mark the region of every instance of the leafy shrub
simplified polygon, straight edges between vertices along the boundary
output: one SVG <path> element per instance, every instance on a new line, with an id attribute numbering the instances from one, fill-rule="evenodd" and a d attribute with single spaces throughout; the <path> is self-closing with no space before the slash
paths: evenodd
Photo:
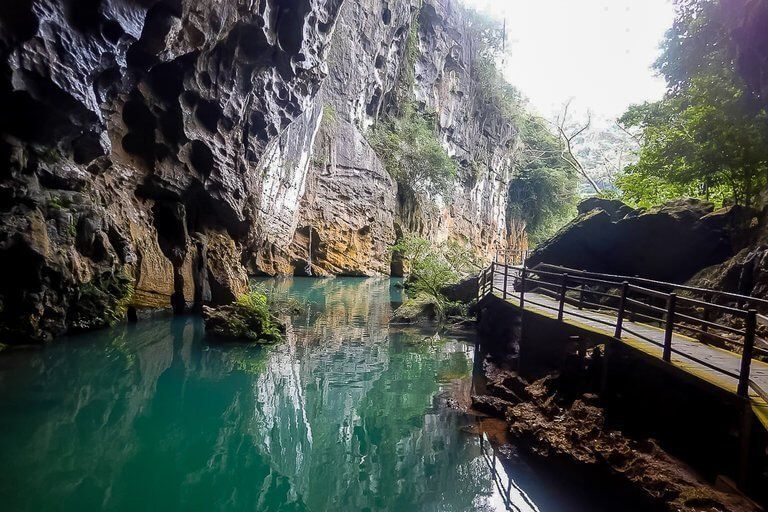
<path id="1" fill-rule="evenodd" d="M 74 330 L 82 330 L 112 326 L 126 319 L 128 306 L 133 296 L 133 280 L 122 272 L 106 273 L 95 275 L 90 281 L 79 286 L 70 314 L 70 324 Z"/>
<path id="2" fill-rule="evenodd" d="M 384 164 L 386 170 L 399 186 L 430 195 L 442 195 L 445 199 L 449 197 L 457 177 L 457 166 L 442 146 L 436 136 L 434 116 L 421 112 L 411 103 L 406 103 L 401 116 L 387 118 L 374 127 L 369 138 L 372 146 Z"/>
<path id="3" fill-rule="evenodd" d="M 562 156 L 557 140 L 540 119 L 528 115 L 521 126 L 522 149 L 518 158 L 519 169 L 509 183 L 507 210 L 509 219 L 514 219 L 523 223 L 532 246 L 546 239 L 568 221 L 575 213 L 577 178 Z"/>
<path id="4" fill-rule="evenodd" d="M 285 327 L 281 317 L 301 313 L 304 309 L 303 305 L 295 299 L 287 296 L 269 291 L 262 287 L 253 287 L 249 293 L 242 295 L 232 304 L 216 308 L 204 308 L 203 312 L 207 331 L 222 337 L 245 340 L 263 344 L 272 344 L 282 340 Z"/>
<path id="5" fill-rule="evenodd" d="M 441 321 L 450 316 L 465 316 L 467 306 L 447 300 L 443 292 L 445 288 L 460 281 L 481 267 L 472 250 L 455 241 L 449 241 L 437 246 L 426 239 L 409 233 L 390 249 L 397 253 L 408 263 L 409 271 L 405 284 L 405 289 L 412 303 L 408 305 L 412 310 L 415 303 L 424 308 L 427 304 L 432 306 L 437 319 Z"/>
<path id="6" fill-rule="evenodd" d="M 234 337 L 239 337 L 257 340 L 261 342 L 273 343 L 282 340 L 283 325 L 270 308 L 267 296 L 258 290 L 253 290 L 239 297 L 234 304 L 237 314 L 233 316 L 232 328 L 238 334 Z"/>

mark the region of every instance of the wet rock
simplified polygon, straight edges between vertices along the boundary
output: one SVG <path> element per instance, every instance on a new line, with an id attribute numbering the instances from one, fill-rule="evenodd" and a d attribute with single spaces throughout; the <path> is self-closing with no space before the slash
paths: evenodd
<path id="1" fill-rule="evenodd" d="M 541 391 L 542 386 L 540 381 L 531 386 L 530 394 L 536 398 L 529 401 L 514 405 L 507 409 L 507 419 L 512 436 L 530 443 L 530 449 L 538 455 L 567 461 L 572 464 L 593 468 L 602 468 L 632 484 L 665 509 L 672 511 L 726 510 L 731 511 L 755 511 L 760 509 L 748 500 L 740 496 L 719 491 L 700 478 L 687 466 L 664 451 L 652 440 L 633 440 L 616 431 L 606 428 L 604 415 L 602 409 L 594 405 L 593 396 L 583 400 L 576 400 L 568 406 L 562 407 L 554 406 L 551 397 Z"/>
<path id="2" fill-rule="evenodd" d="M 614 200 L 597 197 L 590 197 L 582 201 L 578 204 L 577 209 L 579 215 L 584 215 L 594 210 L 600 210 L 606 212 L 612 220 L 617 221 L 628 216 L 634 216 L 641 212 L 626 205 L 618 200 Z"/>
<path id="3" fill-rule="evenodd" d="M 477 279 L 476 275 L 465 279 L 456 284 L 450 285 L 442 289 L 441 293 L 445 296 L 447 300 L 467 304 L 477 299 L 478 292 Z"/>
<path id="4" fill-rule="evenodd" d="M 433 322 L 437 317 L 437 307 L 432 299 L 424 295 L 420 295 L 415 297 L 407 299 L 393 312 L 391 323 L 399 324 L 397 323 L 412 324 L 422 322 Z"/>
<path id="5" fill-rule="evenodd" d="M 66 2 L 31 0 L 0 9 L 0 110 L 0 156 L 8 161 L 0 178 L 0 261 L 21 270 L 0 288 L 2 343 L 48 340 L 67 331 L 103 325 L 107 319 L 102 313 L 120 299 L 102 281 L 109 276 L 127 276 L 132 287 L 130 308 L 188 308 L 205 303 L 227 303 L 246 289 L 243 251 L 261 228 L 258 205 L 262 197 L 262 179 L 254 170 L 270 142 L 309 106 L 327 72 L 325 57 L 341 3 L 335 0 L 299 1 L 262 8 L 241 0 L 166 3 L 154 1 L 130 3 L 109 0 L 73 8 Z M 83 289 L 96 290 L 83 301 Z"/>
<path id="6" fill-rule="evenodd" d="M 73 9 L 70 2 L 28 0 L 0 8 L 0 153 L 4 163 L 0 177 L 0 262 L 17 264 L 18 274 L 0 287 L 4 340 L 49 339 L 75 327 L 70 312 L 81 287 L 98 276 L 125 275 L 132 281 L 131 309 L 171 308 L 179 312 L 228 302 L 245 290 L 246 273 L 301 274 L 309 266 L 313 274 L 378 275 L 393 271 L 387 246 L 408 229 L 437 240 L 461 239 L 488 253 L 504 245 L 507 174 L 519 148 L 517 127 L 492 106 L 481 103 L 472 73 L 472 43 L 465 31 L 467 12 L 450 1 L 428 0 L 419 6 L 408 0 L 254 2 L 243 0 L 179 2 L 105 0 Z M 402 196 L 365 139 L 373 123 L 396 108 L 405 64 L 415 68 L 412 96 L 425 111 L 435 112 L 439 139 L 461 165 L 461 178 L 450 198 Z M 410 32 L 417 20 L 417 54 L 413 60 L 404 58 Z M 78 317 L 78 326 L 101 324 Z"/>
<path id="7" fill-rule="evenodd" d="M 508 410 L 513 404 L 505 400 L 495 396 L 487 395 L 472 395 L 472 408 L 477 411 L 494 417 L 505 418 Z"/>

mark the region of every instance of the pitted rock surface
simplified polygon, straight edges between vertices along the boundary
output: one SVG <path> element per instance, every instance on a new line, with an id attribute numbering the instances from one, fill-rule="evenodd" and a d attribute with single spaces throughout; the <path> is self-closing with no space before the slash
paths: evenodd
<path id="1" fill-rule="evenodd" d="M 0 285 L 0 343 L 43 341 L 72 330 L 73 322 L 93 327 L 109 324 L 112 315 L 87 314 L 76 305 L 85 288 L 104 298 L 105 309 L 172 308 L 180 312 L 228 301 L 247 288 L 247 274 L 315 274 L 382 275 L 392 270 L 388 248 L 404 231 L 414 231 L 437 241 L 455 238 L 487 254 L 503 247 L 508 175 L 518 147 L 516 128 L 491 106 L 480 103 L 471 72 L 471 42 L 465 31 L 467 12 L 448 0 L 363 0 L 355 3 L 338 0 L 87 0 L 20 0 L 0 5 L 0 218 L 0 262 L 15 272 Z M 429 197 L 403 198 L 365 138 L 370 127 L 395 107 L 404 67 L 414 65 L 414 79 L 409 94 L 423 110 L 437 112 L 439 140 L 463 167 L 469 162 L 486 162 L 480 176 L 461 176 L 451 198 Z M 417 54 L 412 62 L 405 58 L 408 36 L 416 26 Z"/>

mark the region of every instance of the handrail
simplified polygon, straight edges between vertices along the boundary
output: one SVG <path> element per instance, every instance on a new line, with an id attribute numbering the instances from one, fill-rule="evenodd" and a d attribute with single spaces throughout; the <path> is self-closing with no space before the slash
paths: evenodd
<path id="1" fill-rule="evenodd" d="M 562 321 L 565 315 L 584 316 L 568 310 L 564 306 L 581 309 L 608 309 L 615 318 L 614 338 L 621 340 L 623 331 L 632 332 L 623 325 L 626 316 L 632 323 L 637 316 L 664 325 L 664 342 L 652 341 L 663 348 L 662 357 L 664 361 L 671 362 L 672 353 L 700 363 L 698 358 L 672 348 L 673 332 L 680 331 L 697 333 L 704 340 L 718 339 L 741 347 L 741 368 L 738 375 L 707 363 L 707 366 L 719 372 L 736 377 L 738 381 L 737 394 L 746 399 L 750 388 L 760 387 L 750 379 L 751 362 L 756 352 L 765 353 L 764 349 L 755 346 L 756 342 L 764 344 L 764 340 L 756 337 L 756 325 L 768 326 L 768 316 L 759 315 L 755 309 L 744 310 L 716 303 L 705 299 L 726 296 L 751 305 L 756 303 L 763 304 L 768 308 L 768 301 L 752 297 L 635 277 L 596 273 L 541 263 L 534 268 L 528 268 L 524 259 L 522 266 L 512 266 L 495 261 L 478 275 L 478 299 L 500 292 L 505 301 L 510 295 L 508 284 L 519 293 L 520 307 L 523 308 L 526 302 L 525 294 L 534 290 L 557 301 L 558 307 L 548 306 L 526 299 L 530 303 L 556 311 L 558 320 Z M 711 309 L 744 318 L 744 328 L 740 329 L 715 320 L 712 316 L 707 314 Z M 676 290 L 693 291 L 706 294 L 704 299 L 676 295 Z M 586 295 L 609 298 L 612 305 L 594 303 L 585 299 Z M 618 290 L 619 296 L 588 288 L 596 283 L 599 288 L 611 287 Z M 655 312 L 659 317 L 643 314 L 641 308 Z M 718 330 L 739 338 L 729 338 L 710 330 Z M 703 307 L 704 319 L 692 316 Z M 667 287 L 669 292 L 651 288 L 659 285 Z M 504 280 L 500 287 L 496 282 L 497 274 Z M 596 302 L 604 302 L 608 299 L 595 298 Z M 575 292 L 579 298 L 568 295 Z M 661 307 L 660 301 L 664 301 L 666 307 Z M 759 394 L 766 394 L 762 389 Z"/>
<path id="2" fill-rule="evenodd" d="M 598 276 L 630 281 L 641 282 L 648 284 L 659 285 L 679 290 L 710 294 L 729 298 L 735 300 L 759 304 L 768 310 L 768 300 L 756 297 L 717 290 L 703 288 L 656 280 L 634 276 L 632 277 L 612 274 L 592 272 L 561 266 L 544 263 L 540 263 L 537 267 L 555 268 L 572 275 L 575 273 L 581 273 L 593 276 Z M 761 315 L 767 323 L 768 321 L 768 316 Z"/>

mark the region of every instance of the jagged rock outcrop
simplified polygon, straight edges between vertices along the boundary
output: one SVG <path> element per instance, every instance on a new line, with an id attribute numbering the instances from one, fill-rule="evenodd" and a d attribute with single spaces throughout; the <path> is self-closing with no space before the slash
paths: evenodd
<path id="1" fill-rule="evenodd" d="M 725 208 L 715 211 L 713 204 L 695 200 L 677 200 L 645 211 L 632 209 L 618 201 L 588 200 L 580 204 L 578 217 L 562 229 L 551 239 L 535 250 L 527 262 L 532 266 L 542 262 L 596 272 L 643 277 L 674 282 L 684 282 L 703 268 L 725 261 L 737 251 L 744 239 L 744 225 L 752 213 L 737 207 Z"/>
<path id="2" fill-rule="evenodd" d="M 768 210 L 764 210 L 760 216 L 752 219 L 751 224 L 751 229 L 747 231 L 743 248 L 727 260 L 719 264 L 703 269 L 690 279 L 688 284 L 744 295 L 762 298 L 768 297 Z M 760 313 L 768 313 L 760 308 Z"/>
<path id="3" fill-rule="evenodd" d="M 276 153 L 303 148 L 279 159 L 286 166 L 281 173 L 291 185 L 283 194 L 292 198 L 283 206 L 292 212 L 291 222 L 277 222 L 254 266 L 262 272 L 304 272 L 310 259 L 314 274 L 338 273 L 358 275 L 389 273 L 391 256 L 383 249 L 405 230 L 439 241 L 451 238 L 474 245 L 481 254 L 490 254 L 504 245 L 507 185 L 518 146 L 517 129 L 496 105 L 482 103 L 472 71 L 473 42 L 465 30 L 468 12 L 450 2 L 433 0 L 422 3 L 367 0 L 343 5 L 328 57 L 329 74 L 315 100 L 314 110 L 275 142 Z M 367 130 L 394 107 L 403 87 L 423 110 L 437 113 L 438 133 L 445 148 L 461 165 L 461 175 L 450 198 L 414 197 L 398 189 L 383 169 L 381 161 L 366 141 Z M 415 38 L 416 54 L 411 63 L 405 54 L 409 36 Z M 412 64 L 414 83 L 403 85 L 402 74 Z M 275 165 L 274 159 L 264 163 L 268 169 Z M 314 236 L 310 256 L 310 230 Z"/>
<path id="4" fill-rule="evenodd" d="M 93 311 L 94 318 L 79 318 L 87 312 L 78 307 L 84 288 L 104 296 L 103 307 L 111 309 L 126 302 L 132 307 L 188 307 L 193 304 L 228 302 L 248 288 L 243 264 L 244 248 L 260 238 L 259 204 L 264 180 L 255 170 L 270 142 L 307 108 L 326 74 L 325 56 L 341 4 L 340 0 L 189 2 L 99 0 L 90 2 L 36 0 L 4 4 L 0 13 L 0 95 L 3 171 L 0 180 L 0 259 L 11 277 L 0 286 L 0 334 L 5 342 L 49 339 L 79 324 L 92 327 L 110 322 Z M 126 281 L 133 286 L 113 286 Z"/>
<path id="5" fill-rule="evenodd" d="M 494 106 L 481 103 L 472 74 L 472 42 L 464 30 L 466 11 L 449 1 L 233 0 L 97 0 L 87 1 L 26 0 L 2 3 L 0 18 L 0 260 L 9 277 L 0 284 L 0 342 L 44 341 L 71 329 L 104 326 L 136 308 L 173 308 L 178 311 L 229 302 L 247 289 L 247 273 L 304 273 L 311 260 L 312 274 L 389 274 L 391 256 L 386 248 L 409 229 L 436 240 L 455 238 L 488 252 L 504 244 L 507 178 L 517 147 L 516 128 Z M 404 70 L 413 67 L 414 79 L 405 92 L 423 109 L 437 112 L 439 138 L 461 165 L 461 178 L 451 198 L 403 198 L 365 138 L 371 126 L 397 103 Z M 78 307 L 84 294 L 99 301 L 103 308 Z M 416 56 L 405 56 L 409 37 L 416 37 Z"/>

